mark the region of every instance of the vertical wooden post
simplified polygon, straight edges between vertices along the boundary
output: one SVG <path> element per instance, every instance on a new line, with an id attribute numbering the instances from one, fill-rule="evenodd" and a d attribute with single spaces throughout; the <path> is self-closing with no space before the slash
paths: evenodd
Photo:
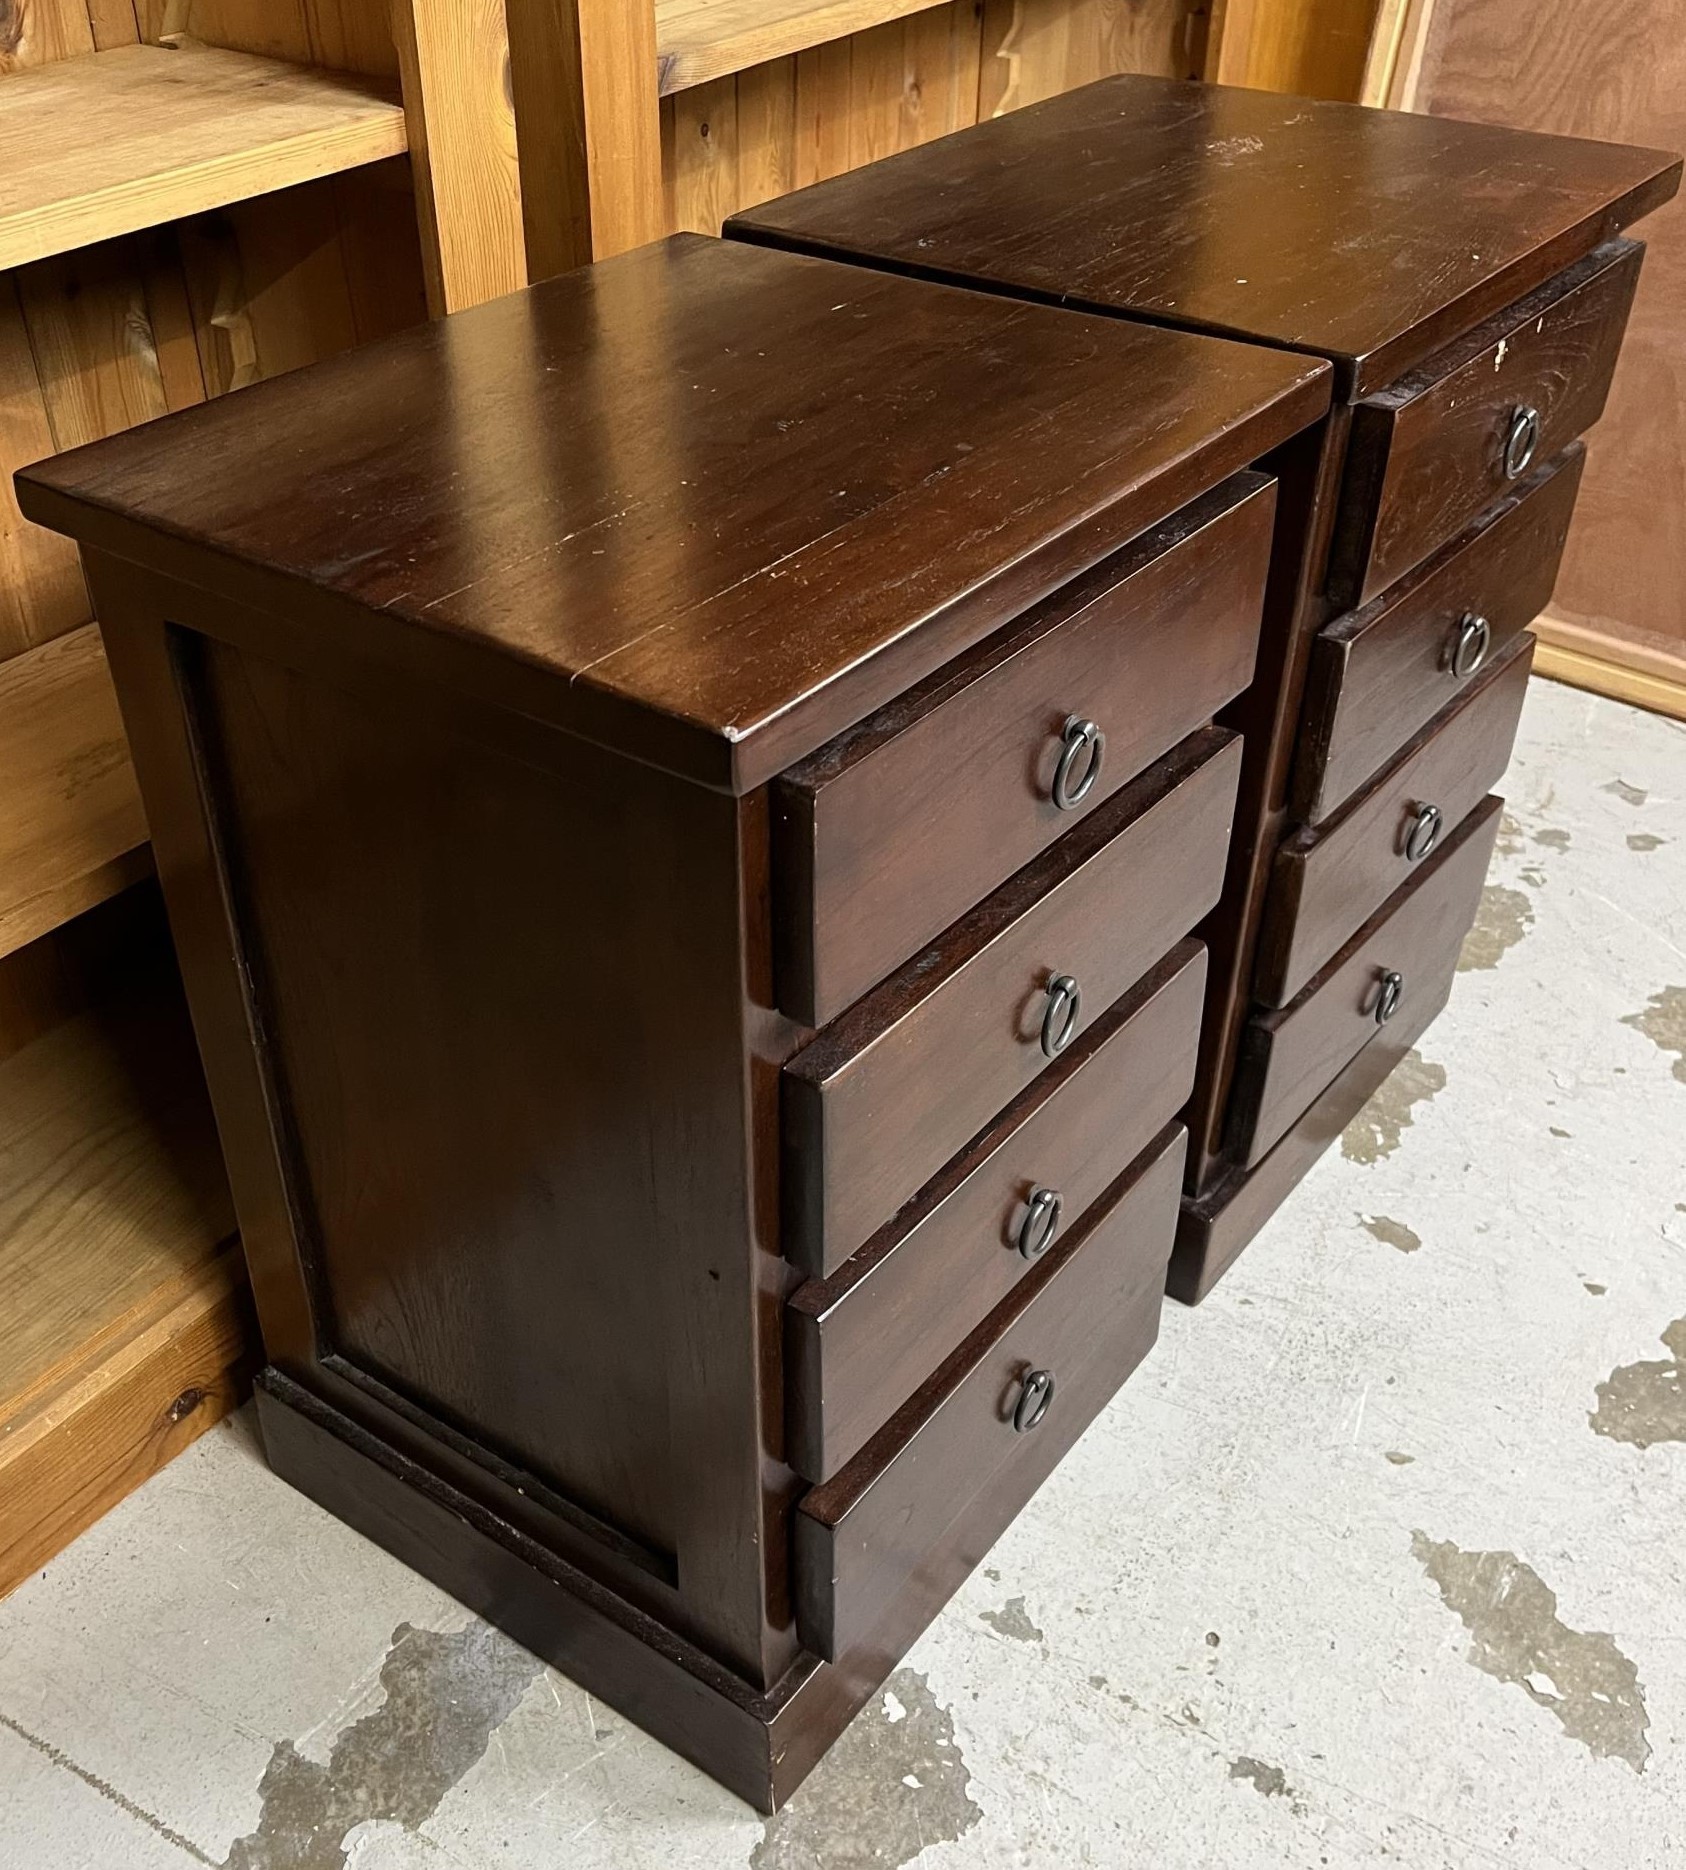
<path id="1" fill-rule="evenodd" d="M 520 132 L 521 176 L 529 273 L 535 280 L 659 239 L 667 231 L 663 200 L 655 21 L 652 0 L 506 0 L 515 110 Z"/>
<path id="2" fill-rule="evenodd" d="M 521 195 L 504 0 L 393 0 L 393 24 L 403 88 L 429 307 L 436 317 L 520 288 L 527 283 Z"/>

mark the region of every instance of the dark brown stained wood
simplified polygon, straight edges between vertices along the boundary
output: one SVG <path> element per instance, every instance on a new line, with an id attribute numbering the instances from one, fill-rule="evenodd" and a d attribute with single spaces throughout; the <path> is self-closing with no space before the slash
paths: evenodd
<path id="1" fill-rule="evenodd" d="M 1048 1188 L 1061 1199 L 1058 1230 L 1041 1252 L 1078 1228 L 1088 1208 L 1178 1111 L 1192 1082 L 1205 968 L 1200 945 L 1184 941 L 880 1232 L 830 1279 L 808 1281 L 792 1298 L 787 1316 L 787 1461 L 810 1480 L 825 1481 L 843 1465 L 1041 1258 L 1025 1258 L 1018 1239 L 1033 1191 Z"/>
<path id="2" fill-rule="evenodd" d="M 1249 1167 L 1257 1163 L 1378 1030 L 1377 1008 L 1387 974 L 1401 975 L 1400 1010 L 1410 1006 L 1424 981 L 1434 981 L 1453 960 L 1473 920 L 1496 834 L 1502 801 L 1491 797 L 1477 808 L 1286 1008 L 1254 1016 L 1245 1035 L 1231 1108 L 1232 1139 L 1237 1159 Z"/>
<path id="3" fill-rule="evenodd" d="M 1207 998 L 1195 1087 L 1183 1117 L 1190 1134 L 1186 1173 L 1190 1193 L 1204 1186 L 1220 1168 L 1225 1108 L 1241 1029 L 1248 1011 L 1254 950 L 1268 886 L 1271 857 L 1286 828 L 1285 800 L 1309 652 L 1317 626 L 1325 616 L 1322 595 L 1328 543 L 1351 410 L 1341 404 L 1328 419 L 1277 450 L 1262 463 L 1278 479 L 1277 517 L 1255 679 L 1243 696 L 1224 710 L 1221 722 L 1243 736 L 1242 766 L 1228 868 L 1220 904 L 1197 931 L 1209 954 Z"/>
<path id="4" fill-rule="evenodd" d="M 1250 1170 L 1234 1165 L 1204 1193 L 1183 1203 L 1167 1284 L 1167 1295 L 1189 1306 L 1200 1302 L 1318 1159 L 1350 1124 L 1447 1004 L 1455 975 L 1455 955 L 1360 1051 L 1260 1163 Z"/>
<path id="5" fill-rule="evenodd" d="M 1643 246 L 1618 240 L 1601 248 L 1521 302 L 1499 313 L 1406 377 L 1355 407 L 1346 481 L 1331 559 L 1329 596 L 1336 605 L 1363 604 L 1443 545 L 1513 483 L 1505 465 L 1507 434 L 1519 410 L 1533 409 L 1539 417 L 1534 462 L 1549 459 L 1596 422 L 1603 409 L 1638 280 Z"/>
<path id="6" fill-rule="evenodd" d="M 783 1673 L 794 1653 L 781 1572 L 767 1560 L 765 1526 L 788 1510 L 760 1386 L 788 1276 L 776 1254 L 776 1070 L 795 1033 L 751 1004 L 769 974 L 755 873 L 764 866 L 763 800 L 733 800 L 530 723 L 491 724 L 459 697 L 435 696 L 432 712 L 400 683 L 372 696 L 306 677 L 250 647 L 275 621 L 95 556 L 90 568 L 210 1083 L 269 1357 L 325 1401 L 761 1686 Z"/>
<path id="7" fill-rule="evenodd" d="M 1467 684 L 1450 667 L 1449 649 L 1460 620 L 1468 612 L 1488 619 L 1492 663 L 1550 600 L 1583 469 L 1585 449 L 1579 442 L 1523 482 L 1433 560 L 1358 611 L 1345 614 L 1321 631 L 1312 645 L 1301 731 L 1293 780 L 1293 812 L 1302 822 L 1318 825 L 1392 757 L 1402 740 L 1436 715 Z"/>
<path id="8" fill-rule="evenodd" d="M 1211 909 L 1220 888 L 1239 763 L 1239 741 L 1209 728 L 1115 796 L 838 1020 L 792 1060 L 784 1072 L 785 1251 L 806 1272 L 830 1275 L 1047 1066 L 1039 1038 L 1051 979 L 1070 974 L 1082 990 L 1080 1031 L 1085 1030 Z"/>
<path id="9" fill-rule="evenodd" d="M 1430 807 L 1439 814 L 1438 839 L 1445 839 L 1502 777 L 1508 765 L 1532 664 L 1533 638 L 1526 635 L 1478 677 L 1469 692 L 1411 742 L 1394 763 L 1340 813 L 1317 830 L 1301 830 L 1279 848 L 1255 972 L 1254 995 L 1266 1007 L 1284 1007 L 1430 853 L 1415 861 L 1408 848 L 1418 812 Z"/>
<path id="10" fill-rule="evenodd" d="M 875 1687 L 801 1655 L 771 1692 L 761 1693 L 477 1502 L 395 1451 L 280 1372 L 270 1368 L 259 1377 L 256 1390 L 259 1423 L 269 1464 L 280 1476 L 507 1632 L 534 1653 L 764 1812 L 775 1810 Z"/>
<path id="11" fill-rule="evenodd" d="M 1365 395 L 1671 197 L 1680 184 L 1681 160 L 1673 154 L 1153 77 L 1121 75 L 1003 116 L 737 215 L 727 234 L 1204 330 L 1252 338 L 1337 359 L 1339 394 Z"/>
<path id="12" fill-rule="evenodd" d="M 780 1006 L 812 1027 L 824 1024 L 999 883 L 1242 692 L 1254 671 L 1274 508 L 1274 483 L 1251 473 L 1234 479 L 1044 602 L 1018 628 L 987 643 L 847 733 L 775 784 L 774 795 L 777 975 Z M 1066 723 L 1092 719 L 1106 736 L 1099 774 L 1076 809 L 1061 809 L 1052 797 Z"/>
<path id="13" fill-rule="evenodd" d="M 1165 1273 L 1175 1228 L 1185 1134 L 1175 1126 L 1152 1144 L 1094 1209 L 1087 1227 L 1045 1258 L 835 1479 L 803 1496 L 795 1518 L 796 1615 L 803 1643 L 827 1661 L 858 1645 L 933 1557 L 940 1563 L 948 1531 L 985 1488 L 1012 1470 L 1014 1504 L 989 1537 L 998 1535 L 1081 1431 L 1145 1356 L 1157 1336 Z M 1053 1373 L 1054 1391 L 1043 1421 L 1020 1433 L 1012 1420 L 1025 1377 L 1034 1370 Z M 976 1539 L 975 1521 L 963 1535 Z"/>
<path id="14" fill-rule="evenodd" d="M 723 789 L 748 792 L 1323 413 L 1329 373 L 1316 363 L 1068 314 L 686 235 L 575 272 L 28 469 L 18 485 L 29 517 L 230 600 L 282 614 L 313 651 L 422 675 Z"/>

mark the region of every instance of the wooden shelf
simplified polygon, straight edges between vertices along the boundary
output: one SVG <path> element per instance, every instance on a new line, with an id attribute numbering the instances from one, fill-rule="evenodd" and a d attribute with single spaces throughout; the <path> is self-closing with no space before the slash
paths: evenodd
<path id="1" fill-rule="evenodd" d="M 91 624 L 0 664 L 0 957 L 13 951 L 148 874 L 151 864 L 146 828 L 117 705 L 96 627 Z"/>
<path id="2" fill-rule="evenodd" d="M 15 1585 L 206 1427 L 234 1401 L 245 1344 L 243 1285 L 217 1140 L 179 989 L 165 980 L 65 1020 L 0 1062 L 0 1594 Z"/>
<path id="3" fill-rule="evenodd" d="M 941 0 L 779 0 L 655 0 L 659 94 L 665 96 L 747 68 L 928 9 Z"/>
<path id="4" fill-rule="evenodd" d="M 367 78 L 184 43 L 127 46 L 49 64 L 5 78 L 0 125 L 0 269 L 10 267 L 400 154 L 406 149 L 405 117 L 395 94 Z"/>

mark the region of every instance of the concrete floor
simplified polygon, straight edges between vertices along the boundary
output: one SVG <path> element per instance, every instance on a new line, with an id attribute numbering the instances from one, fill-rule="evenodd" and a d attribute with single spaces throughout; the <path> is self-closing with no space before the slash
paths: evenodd
<path id="1" fill-rule="evenodd" d="M 176 1870 L 190 1862 L 266 1870 L 892 1869 L 1001 1865 L 1191 1868 L 1527 1865 L 1529 1870 L 1686 1867 L 1686 727 L 1536 682 L 1509 786 L 1510 815 L 1452 1008 L 1200 1312 L 1169 1308 L 1160 1347 L 784 1814 L 769 1824 L 267 1474 L 244 1419 L 214 1432 L 0 1607 L 0 1866 L 13 1870 Z"/>

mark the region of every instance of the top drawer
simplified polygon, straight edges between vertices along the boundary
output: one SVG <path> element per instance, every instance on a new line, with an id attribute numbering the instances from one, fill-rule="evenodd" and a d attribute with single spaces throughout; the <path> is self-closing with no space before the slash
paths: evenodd
<path id="1" fill-rule="evenodd" d="M 1207 721 L 1252 679 L 1271 537 L 1276 483 L 1245 472 L 1048 599 L 1018 625 L 973 651 L 786 774 L 773 789 L 777 999 L 784 1011 L 814 1027 L 826 1023 L 1138 773 Z"/>
<path id="2" fill-rule="evenodd" d="M 1364 603 L 1443 544 L 1502 491 L 1592 425 L 1602 412 L 1636 285 L 1643 248 L 1637 242 L 1609 243 L 1384 391 L 1356 405 L 1331 564 L 1330 597 L 1338 607 Z"/>

